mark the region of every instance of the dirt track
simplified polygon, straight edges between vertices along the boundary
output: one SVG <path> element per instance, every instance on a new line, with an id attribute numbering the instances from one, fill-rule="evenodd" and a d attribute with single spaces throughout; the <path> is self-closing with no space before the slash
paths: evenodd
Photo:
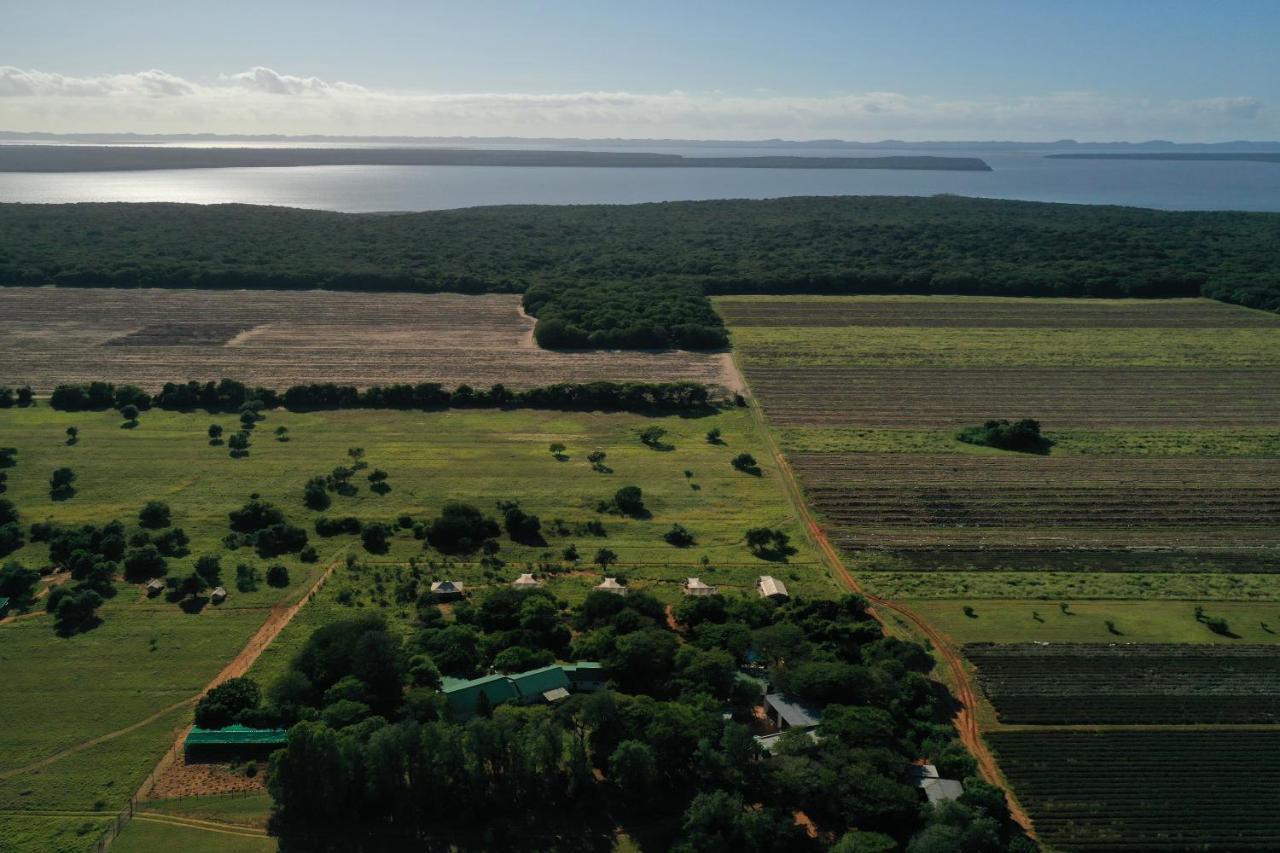
<path id="1" fill-rule="evenodd" d="M 800 486 L 787 460 L 778 447 L 764 420 L 764 413 L 753 396 L 749 401 L 752 414 L 776 462 L 789 495 L 812 541 L 839 581 L 850 591 L 864 596 L 873 604 L 872 615 L 884 625 L 884 619 L 876 611 L 876 607 L 891 610 L 904 618 L 929 639 L 949 668 L 959 706 L 954 721 L 959 737 L 977 761 L 980 773 L 984 780 L 1005 790 L 1011 817 L 1034 839 L 1034 830 L 1029 816 L 1006 786 L 994 757 L 982 739 L 976 717 L 977 697 L 961 656 L 947 638 L 907 607 L 866 592 L 843 564 L 838 553 L 810 511 Z"/>

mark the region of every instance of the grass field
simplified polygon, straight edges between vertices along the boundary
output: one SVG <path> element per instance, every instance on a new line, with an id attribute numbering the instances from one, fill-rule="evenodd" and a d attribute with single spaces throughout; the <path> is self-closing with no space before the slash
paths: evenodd
<path id="1" fill-rule="evenodd" d="M 537 349 L 532 338 L 534 320 L 521 312 L 519 295 L 401 294 L 358 295 L 320 291 L 213 291 L 45 288 L 0 288 L 0 315 L 8 320 L 0 329 L 0 385 L 30 384 L 39 394 L 67 382 L 105 381 L 136 384 L 154 393 L 165 381 L 216 380 L 226 376 L 275 389 L 314 381 L 358 385 L 435 381 L 451 387 L 464 383 L 481 386 L 502 383 L 511 388 L 596 380 L 688 380 L 721 386 L 728 377 L 726 355 L 682 352 L 603 352 L 565 353 Z"/>
<path id="2" fill-rule="evenodd" d="M 209 422 L 235 423 L 232 417 L 147 411 L 136 429 L 121 429 L 117 413 L 61 413 L 44 406 L 0 411 L 0 435 L 19 452 L 4 494 L 20 508 L 24 528 L 33 522 L 103 523 L 118 517 L 134 530 L 137 510 L 149 499 L 165 500 L 191 540 L 189 556 L 170 559 L 170 574 L 186 574 L 200 554 L 220 553 L 230 598 L 193 615 L 124 582 L 100 612 L 104 623 L 85 634 L 60 639 L 41 608 L 0 623 L 0 675 L 8 689 L 0 710 L 0 811 L 14 827 L 12 837 L 25 838 L 38 810 L 67 809 L 113 813 L 125 803 L 190 716 L 190 701 L 262 624 L 273 604 L 300 595 L 329 557 L 350 549 L 364 564 L 355 577 L 344 567 L 261 661 L 269 669 L 308 628 L 350 610 L 332 600 L 345 588 L 353 592 L 353 607 L 378 607 L 389 595 L 372 583 L 372 573 L 384 573 L 389 585 L 412 556 L 435 562 L 426 569 L 477 586 L 506 582 L 549 554 L 555 562 L 564 546 L 575 542 L 585 558 L 582 570 L 555 577 L 551 588 L 571 600 L 581 598 L 600 575 L 589 562 L 597 547 L 608 547 L 619 555 L 618 571 L 670 601 L 679 596 L 678 580 L 696 574 L 733 592 L 747 592 L 759 573 L 779 574 L 798 592 L 826 596 L 837 589 L 805 542 L 748 411 L 737 409 L 702 418 L 517 411 L 271 413 L 257 428 L 249 457 L 237 460 L 207 442 Z M 351 446 L 362 446 L 370 467 L 388 471 L 391 492 L 379 497 L 362 481 L 355 497 L 336 497 L 326 515 L 392 522 L 402 513 L 427 521 L 448 500 L 466 500 L 493 514 L 498 500 L 515 499 L 545 522 L 603 520 L 607 537 L 549 535 L 546 547 L 501 542 L 507 571 L 488 578 L 476 564 L 444 560 L 402 529 L 385 555 L 367 554 L 355 536 L 318 537 L 301 499 L 304 482 L 346 461 Z M 282 557 L 292 577 L 289 588 L 239 592 L 232 583 L 237 562 L 268 565 L 248 549 L 226 552 L 227 514 L 255 492 L 284 509 L 290 521 L 307 529 L 323 558 L 317 566 Z M 752 557 L 742 540 L 746 528 L 761 524 L 783 528 L 799 550 L 783 565 Z M 596 504 L 624 485 L 640 485 L 651 518 L 635 519 L 597 513 Z M 77 472 L 75 497 L 51 501 L 47 482 L 51 469 L 65 464 Z M 37 768 L 23 769 L 86 741 L 136 725 L 154 715 L 156 720 Z M 654 424 L 666 428 L 670 451 L 653 450 L 639 442 L 639 431 Z M 666 543 L 661 535 L 678 521 L 694 533 L 696 545 L 681 550 Z M 754 453 L 763 468 L 761 477 L 734 471 L 728 460 L 743 451 Z M 37 568 L 47 561 L 47 547 L 31 543 L 10 557 Z M 605 450 L 612 473 L 595 473 L 584 457 L 595 449 Z M 714 426 L 721 428 L 724 444 L 710 445 L 703 435 Z M 63 433 L 69 424 L 79 427 L 79 442 L 68 447 Z M 277 425 L 288 425 L 290 441 L 278 443 L 271 434 Z M 560 462 L 547 449 L 556 440 L 568 446 Z"/>
<path id="3" fill-rule="evenodd" d="M 180 850 L 186 853 L 274 853 L 277 849 L 276 839 L 193 825 L 162 822 L 146 817 L 134 817 L 110 848 L 117 853 L 167 853 Z"/>

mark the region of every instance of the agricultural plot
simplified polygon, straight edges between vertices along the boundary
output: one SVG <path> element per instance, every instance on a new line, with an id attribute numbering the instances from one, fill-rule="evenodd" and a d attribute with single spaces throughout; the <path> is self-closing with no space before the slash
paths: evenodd
<path id="1" fill-rule="evenodd" d="M 726 355 L 682 352 L 554 352 L 537 348 L 532 339 L 534 320 L 521 312 L 519 295 L 401 294 L 358 294 L 320 291 L 212 291 L 43 288 L 0 288 L 0 385 L 28 385 L 45 394 L 57 384 L 98 380 L 138 385 L 154 392 L 166 381 L 233 379 L 274 388 L 319 381 L 355 385 L 434 381 L 450 387 L 462 384 L 524 388 L 560 382 L 678 380 L 725 386 L 732 375 Z"/>
<path id="2" fill-rule="evenodd" d="M 964 647 L 965 656 L 975 665 L 984 691 L 1003 723 L 1049 725 L 1098 724 L 1225 724 L 1280 723 L 1280 664 L 1273 647 L 1253 645 L 1124 645 L 1062 644 L 977 644 Z"/>
<path id="3" fill-rule="evenodd" d="M 1270 850 L 1280 848 L 1280 776 L 1249 770 L 1268 767 L 1280 759 L 1280 730 L 1236 730 L 1224 731 L 1077 732 L 1069 731 L 996 732 L 988 736 L 1004 771 L 1033 816 L 1039 837 L 1050 849 L 1068 851 L 1148 851 L 1152 853 Z"/>
<path id="4" fill-rule="evenodd" d="M 116 412 L 59 413 L 43 405 L 0 410 L 2 443 L 19 450 L 2 495 L 19 509 L 24 532 L 36 521 L 70 525 L 121 520 L 132 536 L 143 501 L 163 500 L 189 539 L 188 554 L 168 558 L 169 575 L 185 577 L 202 554 L 219 555 L 229 599 L 192 612 L 123 581 L 100 611 L 102 625 L 70 637 L 58 637 L 41 603 L 0 623 L 0 677 L 7 689 L 0 707 L 0 835 L 27 840 L 14 849 L 40 851 L 51 819 L 40 812 L 85 811 L 90 817 L 57 823 L 73 844 L 86 820 L 90 841 L 133 793 L 191 715 L 190 699 L 241 650 L 277 604 L 295 600 L 330 559 L 350 551 L 364 563 L 363 574 L 342 570 L 325 590 L 352 592 L 350 607 L 324 597 L 314 612 L 321 618 L 362 608 L 396 607 L 395 592 L 411 558 L 421 560 L 423 576 L 445 575 L 475 586 L 503 583 L 544 563 L 555 575 L 551 588 L 572 601 L 600 579 L 591 558 L 603 547 L 617 554 L 616 572 L 672 601 L 679 597 L 679 580 L 695 574 L 733 594 L 747 593 L 759 573 L 780 574 L 797 593 L 831 595 L 836 588 L 810 550 L 748 412 L 737 408 L 701 418 L 531 411 L 400 411 L 272 412 L 256 427 L 248 457 L 231 459 L 225 446 L 211 446 L 206 431 L 211 422 L 234 428 L 235 416 L 147 411 L 136 428 L 124 429 Z M 398 519 L 430 520 L 447 501 L 461 499 L 497 516 L 496 502 L 513 499 L 543 520 L 545 544 L 519 544 L 502 535 L 499 570 L 428 551 Z M 228 514 L 256 492 L 307 531 L 321 562 L 309 565 L 290 555 L 264 559 L 249 548 L 227 549 Z M 321 513 L 303 506 L 306 481 L 349 462 L 352 446 L 361 446 L 369 469 L 358 473 L 351 496 L 332 495 L 333 506 Z M 354 535 L 320 536 L 314 522 L 321 515 L 389 523 L 394 528 L 385 553 L 370 553 Z M 758 559 L 746 548 L 744 532 L 755 525 L 783 529 L 798 550 L 783 563 Z M 626 484 L 642 488 L 647 516 L 627 517 L 599 512 L 596 506 Z M 55 502 L 48 491 L 50 471 L 64 465 L 76 471 L 75 496 Z M 39 569 L 48 566 L 48 546 L 30 541 L 7 557 Z M 287 567 L 290 585 L 278 590 L 262 581 L 269 562 Z M 729 460 L 745 451 L 762 461 L 759 476 L 733 470 Z M 675 522 L 691 531 L 695 544 L 680 549 L 663 540 Z M 235 584 L 238 563 L 257 568 L 258 588 L 241 590 Z M 662 451 L 641 444 L 639 433 L 651 425 L 666 428 Z M 374 492 L 363 476 L 376 468 L 387 472 L 385 495 Z M 606 452 L 605 473 L 594 470 L 586 456 L 596 450 Z M 580 550 L 581 565 L 564 561 L 562 551 L 572 543 Z M 580 524 L 600 522 L 604 536 L 584 532 Z M 718 426 L 723 444 L 710 444 L 704 434 Z M 77 442 L 67 444 L 66 427 L 78 426 Z M 557 441 L 567 446 L 558 459 L 548 448 Z M 278 426 L 288 427 L 287 442 L 274 438 Z"/>

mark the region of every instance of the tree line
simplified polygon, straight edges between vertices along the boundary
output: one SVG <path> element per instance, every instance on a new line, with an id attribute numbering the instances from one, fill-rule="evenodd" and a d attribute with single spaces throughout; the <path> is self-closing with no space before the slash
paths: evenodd
<path id="1" fill-rule="evenodd" d="M 708 409 L 713 405 L 710 390 L 702 384 L 682 381 L 657 383 L 621 382 L 563 383 L 521 390 L 510 389 L 501 384 L 477 389 L 464 384 L 450 390 L 437 383 L 397 384 L 360 389 L 355 386 L 320 383 L 293 386 L 282 392 L 226 379 L 216 382 L 166 383 L 158 394 L 152 395 L 135 386 L 100 382 L 58 385 L 50 396 L 50 407 L 64 411 L 99 411 L 130 406 L 142 411 L 152 408 L 179 411 L 202 409 L 212 412 L 240 412 L 247 406 L 258 410 L 282 407 L 296 411 L 346 409 L 374 409 L 525 408 L 584 411 L 687 412 Z"/>
<path id="2" fill-rule="evenodd" d="M 280 289 L 425 292 L 525 292 L 542 285 L 554 298 L 537 311 L 551 320 L 559 309 L 566 325 L 543 333 L 577 347 L 597 332 L 617 347 L 635 330 L 645 348 L 654 344 L 641 323 L 619 325 L 605 303 L 618 298 L 639 305 L 648 292 L 664 304 L 653 313 L 672 339 L 675 326 L 703 326 L 708 309 L 689 294 L 774 293 L 879 293 L 1029 296 L 1166 297 L 1199 295 L 1268 310 L 1280 310 L 1280 250 L 1274 238 L 1280 213 L 1165 211 L 1110 206 L 1054 204 L 945 196 L 928 198 L 846 197 L 686 202 L 636 205 L 506 206 L 385 216 L 235 205 L 210 206 L 163 204 L 0 205 L 0 285 Z"/>

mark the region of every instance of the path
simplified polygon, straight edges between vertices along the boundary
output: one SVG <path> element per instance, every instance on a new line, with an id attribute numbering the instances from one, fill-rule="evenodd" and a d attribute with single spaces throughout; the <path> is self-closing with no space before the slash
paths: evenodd
<path id="1" fill-rule="evenodd" d="M 240 824 L 217 822 L 166 814 L 157 812 L 139 811 L 132 816 L 134 820 L 167 825 L 221 834 L 247 838 L 264 839 L 269 837 L 266 831 L 258 828 Z"/>
<path id="2" fill-rule="evenodd" d="M 1034 840 L 1035 836 L 1030 818 L 1004 783 L 995 759 L 982 738 L 976 716 L 977 696 L 962 657 L 951 642 L 916 613 L 903 605 L 866 592 L 844 565 L 838 552 L 812 514 L 799 483 L 767 424 L 759 402 L 751 395 L 748 399 L 753 419 L 775 462 L 787 492 L 812 542 L 839 582 L 852 592 L 864 596 L 873 606 L 870 612 L 884 626 L 884 621 L 875 608 L 883 608 L 897 613 L 928 638 L 948 666 L 960 707 L 955 716 L 954 723 L 961 740 L 974 757 L 984 780 L 1005 790 L 1012 819 Z"/>
<path id="3" fill-rule="evenodd" d="M 204 694 L 225 680 L 243 675 L 267 647 L 328 578 L 338 564 L 341 551 L 330 560 L 325 570 L 298 600 L 289 606 L 276 605 L 264 623 L 235 658 L 197 694 L 170 705 L 133 724 L 98 736 L 67 748 L 29 765 L 0 772 L 0 781 L 45 767 L 68 757 L 142 728 L 186 706 L 196 703 Z M 190 727 L 186 727 L 177 739 L 179 745 Z M 175 752 L 170 748 L 162 762 Z"/>

